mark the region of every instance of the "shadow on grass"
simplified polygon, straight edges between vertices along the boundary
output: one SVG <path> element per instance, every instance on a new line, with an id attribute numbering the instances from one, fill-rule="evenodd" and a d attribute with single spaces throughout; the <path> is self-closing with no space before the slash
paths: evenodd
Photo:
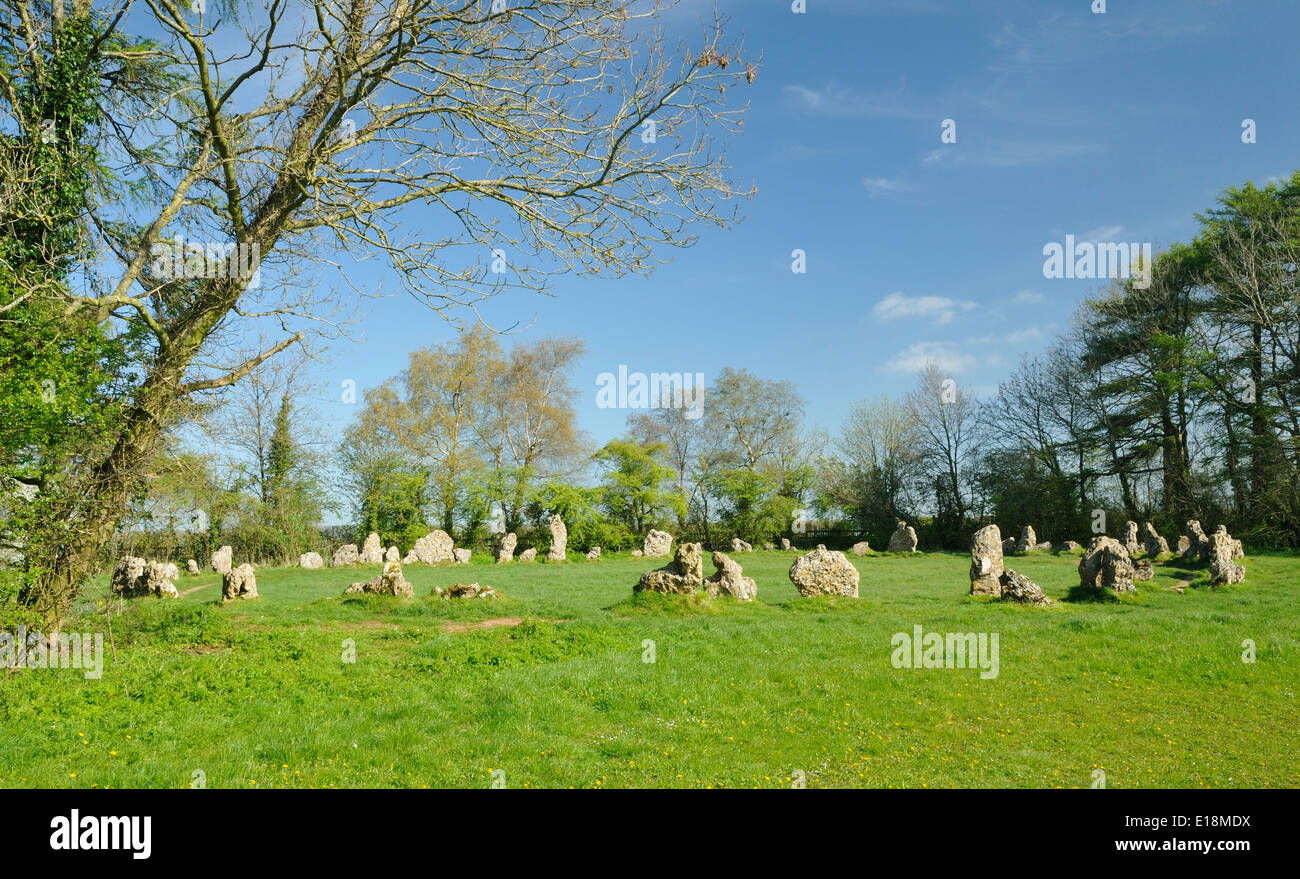
<path id="1" fill-rule="evenodd" d="M 1062 600 L 1069 603 L 1092 603 L 1115 604 L 1121 603 L 1119 597 L 1109 589 L 1099 589 L 1078 584 L 1070 588 L 1066 595 Z"/>

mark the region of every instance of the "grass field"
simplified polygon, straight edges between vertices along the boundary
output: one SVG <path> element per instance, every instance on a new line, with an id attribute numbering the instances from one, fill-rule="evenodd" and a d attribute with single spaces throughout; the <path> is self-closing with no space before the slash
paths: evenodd
<path id="1" fill-rule="evenodd" d="M 563 564 L 405 568 L 416 600 L 340 596 L 347 584 L 378 570 L 258 570 L 259 599 L 218 606 L 219 576 L 181 577 L 179 600 L 110 601 L 101 582 L 67 630 L 111 632 L 102 679 L 88 681 L 78 670 L 0 672 L 0 787 L 189 787 L 199 770 L 208 787 L 491 787 L 736 787 L 929 786 L 1089 787 L 1102 769 L 1107 787 L 1300 787 L 1300 611 L 1300 557 L 1259 553 L 1246 560 L 1247 583 L 1211 590 L 1204 569 L 1158 563 L 1155 579 L 1119 600 L 1070 600 L 1078 557 L 1043 555 L 1007 560 L 1059 602 L 1050 610 L 970 599 L 966 553 L 852 558 L 862 575 L 861 599 L 802 599 L 785 575 L 795 553 L 761 552 L 736 556 L 760 587 L 753 605 L 632 595 L 631 587 L 650 561 L 622 556 Z M 893 634 L 923 630 L 999 634 L 999 675 L 983 680 L 978 669 L 897 669 L 890 662 Z M 453 602 L 429 597 L 432 586 L 472 581 L 497 587 L 503 599 Z M 1243 640 L 1256 642 L 1256 662 L 1243 662 Z M 518 625 L 474 626 L 501 618 L 523 619 Z M 355 662 L 343 662 L 347 640 L 355 643 Z M 1169 587 L 1191 579 L 1183 595 Z"/>

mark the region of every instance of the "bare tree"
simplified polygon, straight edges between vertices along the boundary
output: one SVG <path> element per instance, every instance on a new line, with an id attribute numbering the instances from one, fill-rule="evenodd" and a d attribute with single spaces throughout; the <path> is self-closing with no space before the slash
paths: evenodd
<path id="1" fill-rule="evenodd" d="M 68 538 L 31 600 L 52 620 L 61 620 L 140 479 L 165 427 L 187 396 L 232 385 L 316 326 L 336 326 L 313 292 L 271 282 L 305 258 L 334 264 L 378 254 L 387 259 L 399 284 L 441 313 L 512 286 L 541 289 L 551 271 L 619 274 L 650 270 L 658 247 L 690 245 L 697 223 L 723 224 L 736 215 L 720 204 L 740 194 L 728 181 L 714 135 L 734 129 L 742 111 L 725 106 L 728 90 L 754 75 L 715 20 L 696 48 L 670 49 L 633 0 L 515 0 L 505 3 L 350 0 L 260 0 L 241 9 L 242 37 L 228 17 L 174 0 L 148 0 L 138 9 L 127 0 L 104 11 L 106 31 L 130 25 L 158 36 L 122 63 L 159 63 L 176 86 L 166 98 L 134 116 L 109 86 L 103 97 L 117 164 L 141 198 L 96 204 L 91 219 L 105 258 L 103 283 L 68 298 L 67 306 L 133 324 L 153 342 L 113 450 L 84 474 L 83 505 L 69 514 Z M 0 31 L 29 69 L 6 76 L 32 75 L 51 50 L 49 20 L 36 0 L 4 0 L 13 25 Z M 261 323 L 284 328 L 281 340 L 248 357 L 221 362 L 239 331 Z M 247 269 L 260 258 L 262 284 L 253 286 Z M 229 260 L 223 247 L 254 254 L 254 260 Z"/>

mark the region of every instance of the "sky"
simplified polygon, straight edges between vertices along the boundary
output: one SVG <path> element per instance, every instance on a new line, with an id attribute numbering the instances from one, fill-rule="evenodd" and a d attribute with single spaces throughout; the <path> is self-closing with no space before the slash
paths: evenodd
<path id="1" fill-rule="evenodd" d="M 659 254 L 671 260 L 648 278 L 604 279 L 556 278 L 549 296 L 508 292 L 483 310 L 493 324 L 523 323 L 519 339 L 579 335 L 589 347 L 575 374 L 581 424 L 597 444 L 623 432 L 629 411 L 597 407 L 598 375 L 626 366 L 630 371 L 703 373 L 706 383 L 727 366 L 794 382 L 807 402 L 807 423 L 834 433 L 854 400 L 907 393 L 927 358 L 979 397 L 990 395 L 1024 355 L 1039 353 L 1067 326 L 1078 303 L 1108 281 L 1044 278 L 1044 246 L 1070 235 L 1081 241 L 1153 242 L 1157 249 L 1195 235 L 1196 219 L 1225 187 L 1288 175 L 1300 165 L 1300 66 L 1294 50 L 1300 7 L 1294 0 L 1108 0 L 1104 14 L 1092 12 L 1093 0 L 806 0 L 806 13 L 796 14 L 787 0 L 718 0 L 750 58 L 762 55 L 742 133 L 728 144 L 733 179 L 758 187 L 734 228 L 704 230 L 695 248 Z M 356 341 L 335 342 L 320 379 L 336 392 L 320 408 L 327 422 L 341 428 L 358 412 L 337 390 L 350 379 L 361 393 L 403 369 L 411 349 L 452 339 L 455 329 L 425 306 L 401 294 L 365 301 Z M 663 19 L 670 32 L 694 37 L 714 4 L 687 0 Z M 806 272 L 791 272 L 795 249 L 806 253 Z M 1242 142 L 1245 119 L 1254 119 L 1255 143 Z M 955 123 L 955 142 L 943 143 L 944 119 Z M 361 282 L 396 289 L 381 273 Z"/>

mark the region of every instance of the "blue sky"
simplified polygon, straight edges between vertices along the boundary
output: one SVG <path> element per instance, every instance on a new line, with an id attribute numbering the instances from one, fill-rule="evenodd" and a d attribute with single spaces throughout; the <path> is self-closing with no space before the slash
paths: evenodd
<path id="1" fill-rule="evenodd" d="M 590 348 L 577 373 L 581 423 L 598 443 L 622 431 L 628 412 L 596 408 L 597 375 L 627 363 L 630 370 L 703 373 L 707 382 L 727 365 L 794 382 L 807 400 L 809 422 L 834 432 L 850 403 L 865 396 L 905 393 L 925 358 L 934 357 L 956 380 L 984 396 L 1027 354 L 1042 350 L 1067 323 L 1076 304 L 1104 281 L 1044 279 L 1042 248 L 1065 237 L 1165 244 L 1194 235 L 1195 218 L 1224 187 L 1288 174 L 1300 165 L 1300 69 L 1294 49 L 1300 6 L 1292 0 L 1108 0 L 1106 14 L 1093 14 L 1090 0 L 1041 0 L 1037 2 L 808 0 L 806 14 L 793 14 L 787 0 L 718 0 L 750 56 L 763 55 L 743 133 L 728 146 L 735 179 L 758 186 L 742 223 L 726 231 L 705 230 L 696 248 L 665 254 L 672 260 L 647 279 L 557 279 L 550 297 L 507 293 L 483 310 L 493 323 L 533 322 L 521 336 L 579 335 Z M 352 378 L 362 390 L 401 370 L 411 349 L 451 338 L 453 327 L 409 297 L 365 300 L 359 342 L 336 342 L 321 379 L 336 392 L 321 414 L 341 427 L 357 410 L 337 400 L 341 381 Z M 665 22 L 689 38 L 713 4 L 686 0 Z M 791 251 L 807 251 L 807 273 L 791 273 Z M 940 143 L 943 119 L 955 120 L 957 143 Z M 1257 143 L 1242 143 L 1242 120 L 1256 120 Z"/>

